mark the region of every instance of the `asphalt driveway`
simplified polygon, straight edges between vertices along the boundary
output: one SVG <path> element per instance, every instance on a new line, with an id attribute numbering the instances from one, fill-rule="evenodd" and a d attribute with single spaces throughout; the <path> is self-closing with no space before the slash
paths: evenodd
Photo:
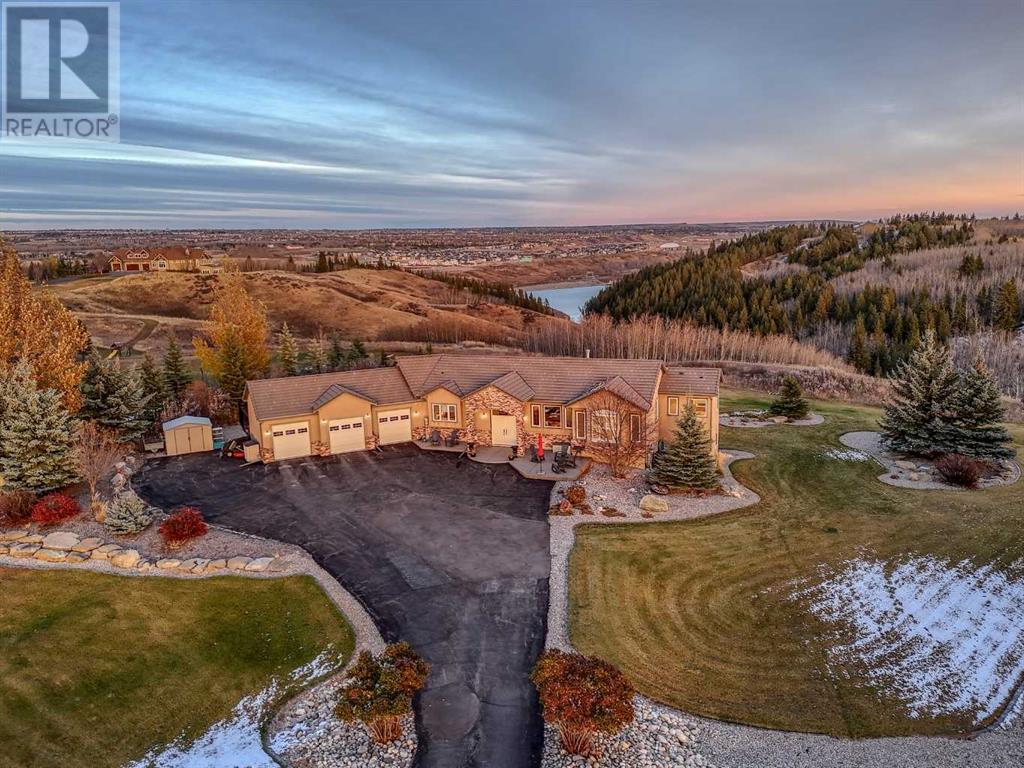
<path id="1" fill-rule="evenodd" d="M 135 486 L 142 495 L 161 507 L 195 503 L 216 524 L 302 546 L 367 607 L 387 641 L 407 640 L 433 666 L 425 691 L 417 698 L 418 766 L 436 768 L 539 766 L 543 731 L 536 694 L 527 676 L 543 647 L 548 599 L 549 554 L 547 512 L 551 483 L 525 479 L 505 465 L 482 465 L 445 453 L 423 451 L 411 444 L 326 458 L 312 458 L 245 467 L 204 454 L 148 461 Z"/>

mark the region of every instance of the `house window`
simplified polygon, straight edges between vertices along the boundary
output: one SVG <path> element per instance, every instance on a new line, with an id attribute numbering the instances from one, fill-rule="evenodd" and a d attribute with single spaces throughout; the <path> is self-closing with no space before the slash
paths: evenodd
<path id="1" fill-rule="evenodd" d="M 457 408 L 455 404 L 435 403 L 432 406 L 432 419 L 436 422 L 457 422 Z M 398 420 L 397 416 L 394 420 Z"/>
<path id="2" fill-rule="evenodd" d="M 693 402 L 696 414 L 698 416 L 702 418 L 706 418 L 708 411 L 708 406 L 707 401 L 703 400 L 695 400 L 691 402 Z"/>
<path id="3" fill-rule="evenodd" d="M 642 416 L 635 413 L 630 415 L 630 438 L 633 443 L 639 442 L 643 439 L 642 420 Z"/>
<path id="4" fill-rule="evenodd" d="M 591 439 L 597 443 L 613 443 L 618 440 L 620 427 L 619 418 L 619 414 L 614 411 L 606 410 L 595 410 L 590 417 L 590 427 Z"/>
<path id="5" fill-rule="evenodd" d="M 563 422 L 562 407 L 557 405 L 552 406 L 548 405 L 533 405 L 531 411 L 531 422 L 533 427 L 540 428 L 563 428 Z"/>
<path id="6" fill-rule="evenodd" d="M 574 413 L 574 438 L 578 440 L 586 440 L 587 436 L 587 431 L 586 410 L 576 410 Z"/>
<path id="7" fill-rule="evenodd" d="M 679 397 L 668 397 L 667 402 L 667 409 L 668 415 L 673 416 L 679 415 Z"/>

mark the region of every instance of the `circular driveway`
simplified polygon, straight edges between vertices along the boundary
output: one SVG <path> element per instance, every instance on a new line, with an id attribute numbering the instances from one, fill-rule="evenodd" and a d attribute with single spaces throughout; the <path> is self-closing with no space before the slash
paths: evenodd
<path id="1" fill-rule="evenodd" d="M 427 452 L 409 443 L 380 450 L 243 467 L 207 454 L 148 460 L 136 484 L 141 495 L 163 508 L 195 503 L 212 523 L 301 546 L 365 605 L 388 642 L 407 640 L 432 666 L 427 686 L 415 703 L 419 745 L 417 766 L 511 768 L 540 765 L 543 731 L 536 694 L 528 675 L 544 644 L 548 599 L 549 549 L 547 513 L 551 482 L 524 479 L 507 465 L 481 465 L 444 452 Z"/>

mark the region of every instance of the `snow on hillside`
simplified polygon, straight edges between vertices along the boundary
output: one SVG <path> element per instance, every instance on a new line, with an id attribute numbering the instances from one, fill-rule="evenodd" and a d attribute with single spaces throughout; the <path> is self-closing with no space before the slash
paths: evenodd
<path id="1" fill-rule="evenodd" d="M 833 669 L 848 663 L 864 669 L 872 686 L 906 702 L 911 717 L 948 714 L 965 715 L 978 724 L 1005 703 L 1024 673 L 1024 562 L 1015 563 L 1008 576 L 990 566 L 977 567 L 969 561 L 955 563 L 928 556 L 909 556 L 893 563 L 867 557 L 849 560 L 836 569 L 825 569 L 821 583 L 801 582 L 794 597 L 807 601 L 813 614 L 835 626 L 835 644 L 828 654 Z"/>

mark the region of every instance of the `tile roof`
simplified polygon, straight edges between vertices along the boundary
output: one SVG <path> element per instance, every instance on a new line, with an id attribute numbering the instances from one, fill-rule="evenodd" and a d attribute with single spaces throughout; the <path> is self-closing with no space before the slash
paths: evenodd
<path id="1" fill-rule="evenodd" d="M 721 370 L 717 368 L 705 368 L 674 366 L 666 366 L 659 389 L 662 394 L 676 394 L 719 395 L 721 380 Z"/>
<path id="2" fill-rule="evenodd" d="M 659 360 L 459 354 L 429 355 L 399 357 L 395 367 L 251 381 L 246 385 L 258 419 L 266 419 L 311 413 L 345 391 L 379 405 L 412 402 L 439 388 L 445 388 L 462 397 L 492 384 L 517 399 L 567 404 L 601 390 L 609 391 L 646 410 L 650 408 L 657 393 L 718 395 L 721 373 L 719 369 L 666 366 Z"/>
<path id="3" fill-rule="evenodd" d="M 379 368 L 301 376 L 247 381 L 247 387 L 257 418 L 264 419 L 312 413 L 318 408 L 322 398 L 332 399 L 343 390 L 374 403 L 399 403 L 417 400 L 410 391 L 400 371 L 396 368 Z M 338 393 L 329 396 L 329 391 Z"/>
<path id="4" fill-rule="evenodd" d="M 515 371 L 534 394 L 531 399 L 563 403 L 574 400 L 606 380 L 619 376 L 646 401 L 653 403 L 662 362 L 657 360 L 557 357 L 513 356 L 509 355 L 440 354 L 422 357 L 399 357 L 396 361 L 414 395 L 421 396 L 448 381 L 453 381 L 465 392 L 475 391 Z"/>

